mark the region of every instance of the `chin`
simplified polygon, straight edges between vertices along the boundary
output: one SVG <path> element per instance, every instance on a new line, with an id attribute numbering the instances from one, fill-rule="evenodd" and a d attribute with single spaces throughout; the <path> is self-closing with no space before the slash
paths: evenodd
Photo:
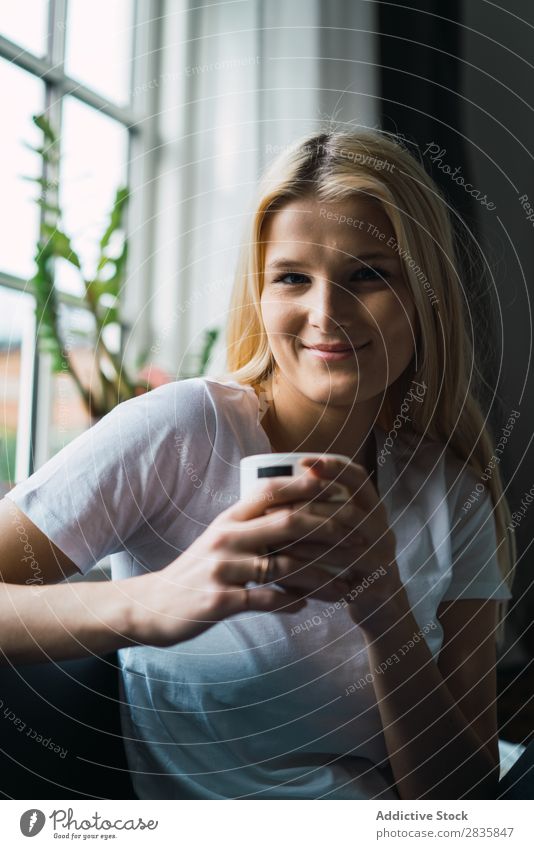
<path id="1" fill-rule="evenodd" d="M 331 381 L 314 381 L 313 390 L 308 384 L 300 390 L 312 400 L 318 403 L 334 405 L 349 405 L 355 402 L 359 403 L 373 397 L 376 393 L 370 392 L 368 387 L 358 382 L 357 378 L 348 379 L 342 380 L 338 379 Z"/>

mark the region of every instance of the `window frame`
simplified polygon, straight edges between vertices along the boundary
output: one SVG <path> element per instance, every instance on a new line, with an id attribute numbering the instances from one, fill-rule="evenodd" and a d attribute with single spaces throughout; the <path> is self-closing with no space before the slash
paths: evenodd
<path id="1" fill-rule="evenodd" d="M 131 48 L 130 101 L 126 106 L 118 105 L 65 73 L 66 30 L 68 26 L 68 0 L 48 0 L 48 29 L 46 54 L 41 58 L 0 34 L 0 57 L 41 80 L 45 90 L 43 108 L 60 139 L 62 122 L 62 108 L 64 97 L 71 96 L 121 124 L 128 131 L 128 164 L 127 182 L 130 198 L 126 220 L 126 237 L 135 232 L 136 238 L 130 246 L 126 280 L 121 296 L 121 354 L 135 322 L 135 338 L 128 339 L 128 362 L 133 364 L 138 353 L 149 346 L 149 323 L 139 307 L 150 299 L 152 257 L 150 247 L 153 236 L 151 223 L 154 219 L 155 179 L 159 146 L 155 119 L 158 113 L 158 86 L 140 86 L 141 96 L 133 98 L 132 94 L 140 82 L 158 78 L 161 59 L 162 21 L 162 0 L 133 0 L 133 35 Z M 34 336 L 33 363 L 21 370 L 15 476 L 17 482 L 25 478 L 48 459 L 52 396 L 52 374 L 50 356 L 38 352 Z M 34 294 L 30 281 L 5 273 L 0 267 L 0 286 L 7 290 Z M 63 305 L 86 309 L 82 299 L 71 294 L 58 291 L 58 299 Z M 22 385 L 23 380 L 31 380 L 31 385 Z M 47 173 L 48 180 L 59 176 Z"/>

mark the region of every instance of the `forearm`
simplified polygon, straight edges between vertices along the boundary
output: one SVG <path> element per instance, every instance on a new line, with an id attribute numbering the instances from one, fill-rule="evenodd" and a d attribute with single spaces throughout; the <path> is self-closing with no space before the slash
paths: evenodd
<path id="1" fill-rule="evenodd" d="M 373 675 L 373 684 L 380 713 L 390 762 L 400 797 L 404 799 L 430 798 L 443 799 L 476 798 L 495 798 L 499 771 L 489 752 L 469 725 L 447 687 L 423 636 L 405 651 L 403 649 L 420 629 L 404 594 L 401 605 L 392 616 L 389 612 L 381 617 L 380 630 L 375 622 L 363 627 L 371 671 L 378 670 Z"/>
<path id="2" fill-rule="evenodd" d="M 18 584 L 0 583 L 0 663 L 38 663 L 104 653 L 132 644 L 132 611 L 135 601 L 136 577 L 119 581 L 77 582 L 48 585 L 37 588 Z"/>

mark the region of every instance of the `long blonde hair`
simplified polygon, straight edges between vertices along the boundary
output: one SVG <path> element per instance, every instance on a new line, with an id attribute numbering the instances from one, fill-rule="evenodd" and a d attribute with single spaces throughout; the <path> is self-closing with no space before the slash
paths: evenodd
<path id="1" fill-rule="evenodd" d="M 446 204 L 434 181 L 400 142 L 377 130 L 320 132 L 306 136 L 279 155 L 262 177 L 240 254 L 230 307 L 226 338 L 227 370 L 221 377 L 257 387 L 271 376 L 274 365 L 261 315 L 260 298 L 262 292 L 265 248 L 261 235 L 267 215 L 295 199 L 312 196 L 326 202 L 347 199 L 356 194 L 378 198 L 393 227 L 403 272 L 416 308 L 419 326 L 418 352 L 402 376 L 386 389 L 379 422 L 387 433 L 411 381 L 415 379 L 427 387 L 422 402 L 415 405 L 410 426 L 413 435 L 422 435 L 445 445 L 487 483 L 493 504 L 499 564 L 504 580 L 511 589 L 515 570 L 516 550 L 510 512 L 495 461 L 494 442 L 476 398 L 478 387 L 473 385 L 473 348 L 462 297 L 462 284 L 452 225 Z M 500 602 L 497 633 L 498 644 L 502 642 L 507 602 Z"/>

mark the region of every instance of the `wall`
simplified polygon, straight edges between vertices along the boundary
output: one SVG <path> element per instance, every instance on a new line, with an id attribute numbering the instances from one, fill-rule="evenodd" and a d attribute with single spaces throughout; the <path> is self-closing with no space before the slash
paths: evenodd
<path id="1" fill-rule="evenodd" d="M 532 366 L 532 315 L 531 304 L 534 274 L 534 221 L 528 221 L 519 198 L 526 194 L 534 208 L 533 127 L 534 95 L 532 57 L 532 46 L 534 35 L 534 9 L 529 0 L 509 0 L 505 10 L 479 0 L 464 3 L 464 39 L 463 54 L 467 60 L 463 79 L 465 135 L 468 141 L 474 184 L 489 196 L 497 206 L 493 212 L 479 208 L 478 216 L 484 251 L 491 271 L 498 299 L 499 349 L 498 372 L 495 376 L 504 423 L 513 408 L 521 412 L 501 463 L 503 473 L 509 483 L 508 495 L 512 511 L 518 509 L 525 494 L 534 485 L 534 453 L 532 443 L 534 428 L 534 380 Z M 514 594 L 520 605 L 517 614 L 520 632 L 533 620 L 534 594 L 530 586 L 533 574 L 528 548 L 534 535 L 534 507 L 530 507 L 515 532 L 521 556 Z M 534 651 L 534 637 L 531 633 L 529 644 Z"/>

